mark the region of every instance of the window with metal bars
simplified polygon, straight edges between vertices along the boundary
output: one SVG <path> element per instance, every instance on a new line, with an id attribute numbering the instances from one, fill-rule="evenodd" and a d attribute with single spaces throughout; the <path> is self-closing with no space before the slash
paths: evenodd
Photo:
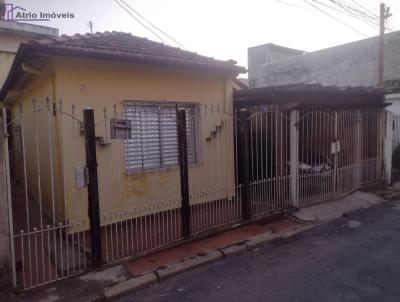
<path id="1" fill-rule="evenodd" d="M 186 113 L 187 140 L 188 150 L 188 158 L 189 164 L 193 164 L 198 163 L 198 124 L 199 104 L 163 103 L 133 102 L 131 103 L 125 103 L 125 118 L 131 121 L 132 130 L 132 134 L 131 138 L 125 141 L 125 158 L 128 171 L 135 171 L 164 168 L 178 165 L 178 144 L 176 114 L 177 107 L 185 109 Z"/>

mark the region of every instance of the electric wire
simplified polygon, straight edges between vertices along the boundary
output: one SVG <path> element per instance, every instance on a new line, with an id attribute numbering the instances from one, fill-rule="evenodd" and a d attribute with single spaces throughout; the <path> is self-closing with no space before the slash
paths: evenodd
<path id="1" fill-rule="evenodd" d="M 114 0 L 114 2 L 120 6 L 123 9 L 135 20 L 141 25 L 148 30 L 160 40 L 167 45 L 170 46 L 166 41 L 155 32 L 149 27 L 142 22 L 134 15 L 125 7 L 120 3 L 119 2 L 118 0 Z"/>
<path id="2" fill-rule="evenodd" d="M 322 13 L 333 19 L 338 22 L 355 32 L 365 37 L 367 37 L 369 36 L 365 34 L 358 30 L 346 23 L 339 19 L 317 6 L 310 2 L 306 0 L 302 0 L 305 2 L 309 5 L 313 7 Z"/>
<path id="3" fill-rule="evenodd" d="M 120 1 L 124 4 L 146 22 L 155 29 L 174 42 L 182 48 L 186 50 L 188 49 L 184 46 L 178 41 L 164 31 L 162 30 L 147 19 L 135 9 L 129 4 L 126 1 L 122 0 L 118 0 Z"/>

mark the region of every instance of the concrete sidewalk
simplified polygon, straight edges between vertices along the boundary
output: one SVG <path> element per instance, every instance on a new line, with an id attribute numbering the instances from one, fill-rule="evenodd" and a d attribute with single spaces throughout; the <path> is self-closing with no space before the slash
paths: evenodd
<path id="1" fill-rule="evenodd" d="M 303 224 L 287 218 L 278 221 L 270 222 L 263 220 L 214 235 L 207 238 L 197 240 L 187 243 L 138 259 L 128 261 L 124 263 L 76 277 L 67 279 L 19 294 L 11 296 L 10 301 L 38 301 L 42 302 L 65 301 L 100 301 L 109 298 L 159 282 L 179 273 L 216 260 L 254 248 L 268 240 L 275 240 L 281 238 L 290 232 L 302 230 Z"/>
<path id="2" fill-rule="evenodd" d="M 267 301 L 280 302 L 341 302 L 372 301 L 398 302 L 400 295 L 400 253 L 400 243 L 398 239 L 400 234 L 400 202 L 393 201 L 357 211 L 326 224 L 319 224 L 314 228 L 289 239 L 262 246 L 252 251 L 211 264 L 182 274 L 149 288 L 117 298 L 112 302 L 185 302 L 190 301 L 213 302 L 263 302 Z"/>
<path id="3" fill-rule="evenodd" d="M 239 227 L 205 238 L 186 243 L 142 258 L 133 260 L 98 271 L 61 281 L 23 293 L 11 296 L 11 301 L 101 301 L 108 298 L 113 298 L 131 291 L 137 290 L 165 280 L 175 275 L 202 265 L 259 247 L 268 242 L 285 239 L 320 224 L 340 217 L 352 211 L 381 203 L 384 199 L 370 193 L 357 192 L 343 199 L 299 210 L 293 219 L 286 216 L 277 221 L 261 220 L 248 225 Z"/>
<path id="4" fill-rule="evenodd" d="M 305 222 L 320 223 L 328 222 L 339 218 L 346 214 L 359 209 L 368 208 L 375 205 L 382 203 L 385 199 L 383 197 L 367 192 L 358 191 L 341 199 L 326 202 L 322 203 L 309 207 L 301 209 L 293 214 L 293 216 L 300 220 Z M 385 198 L 389 194 L 395 194 L 388 190 L 383 190 L 380 192 L 386 192 Z"/>

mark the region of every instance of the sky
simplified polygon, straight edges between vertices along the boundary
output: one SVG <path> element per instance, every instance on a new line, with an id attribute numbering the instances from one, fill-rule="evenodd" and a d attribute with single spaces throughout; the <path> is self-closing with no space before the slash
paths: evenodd
<path id="1" fill-rule="evenodd" d="M 313 51 L 378 35 L 378 28 L 352 17 L 345 16 L 322 6 L 332 17 L 326 15 L 311 5 L 319 1 L 323 5 L 335 6 L 331 0 L 248 0 L 244 1 L 232 0 L 123 0 L 155 25 L 172 37 L 190 51 L 223 60 L 233 59 L 243 66 L 247 67 L 247 48 L 266 43 L 271 43 L 307 51 Z M 113 0 L 6 0 L 6 2 L 21 6 L 31 12 L 69 12 L 74 14 L 74 19 L 56 19 L 33 23 L 59 28 L 61 34 L 89 33 L 88 21 L 94 22 L 94 32 L 115 31 L 129 32 L 135 35 L 159 41 L 156 36 L 136 21 Z M 370 14 L 379 14 L 380 0 L 339 0 Z M 393 30 L 400 30 L 400 0 L 385 0 L 385 4 L 391 7 L 392 16 L 388 25 Z M 345 22 L 348 26 L 338 22 L 332 18 Z M 169 44 L 176 46 L 173 41 L 167 40 Z M 363 9 L 356 5 L 361 4 Z"/>

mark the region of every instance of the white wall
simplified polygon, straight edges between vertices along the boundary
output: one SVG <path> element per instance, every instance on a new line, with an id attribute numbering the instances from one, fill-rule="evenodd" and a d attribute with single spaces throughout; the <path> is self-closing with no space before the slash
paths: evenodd
<path id="1" fill-rule="evenodd" d="M 393 94 L 387 96 L 385 102 L 387 103 L 391 103 L 391 105 L 386 108 L 386 110 L 391 112 L 395 115 L 400 115 L 400 94 Z"/>

